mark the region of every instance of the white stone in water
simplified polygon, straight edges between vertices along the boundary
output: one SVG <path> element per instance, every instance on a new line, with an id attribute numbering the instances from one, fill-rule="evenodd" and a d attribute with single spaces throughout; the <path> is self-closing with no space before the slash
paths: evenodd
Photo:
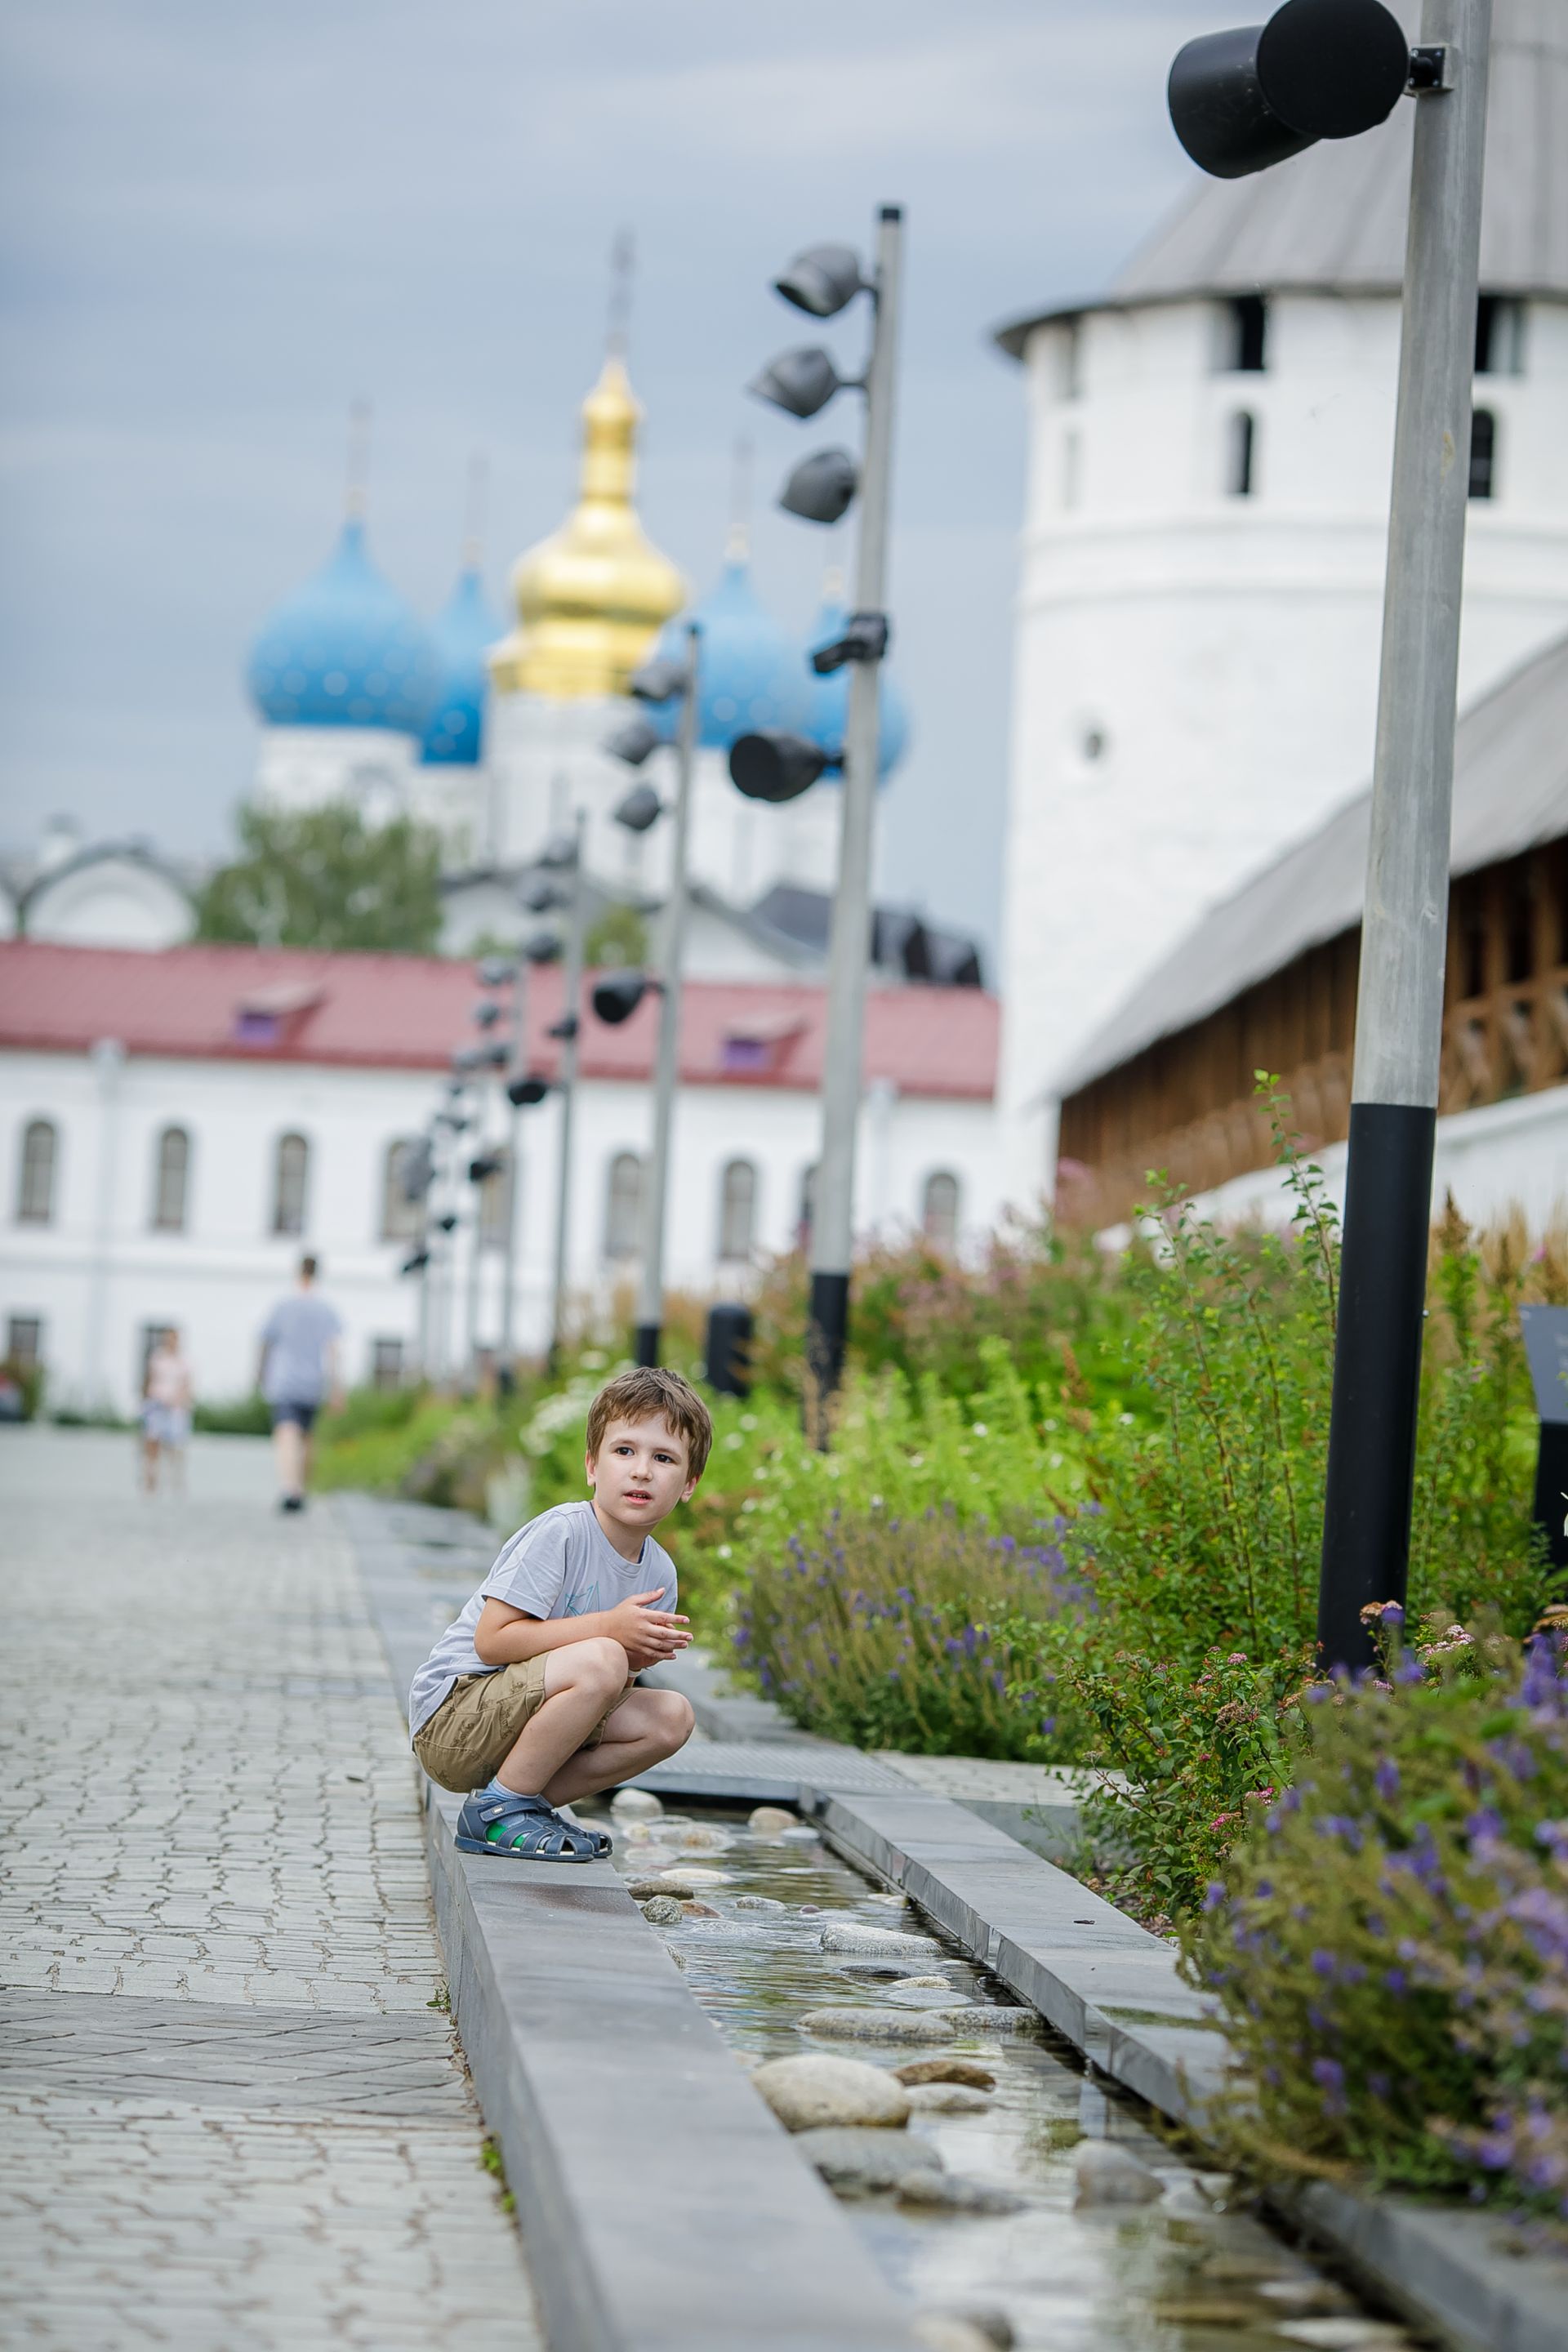
<path id="1" fill-rule="evenodd" d="M 644 1917 L 651 1926 L 661 1927 L 679 1924 L 685 1916 L 681 1901 L 671 1895 L 658 1895 L 642 1906 Z"/>
<path id="2" fill-rule="evenodd" d="M 753 1894 L 743 1894 L 733 1898 L 733 1908 L 770 1913 L 783 1913 L 787 1907 L 782 1901 Z"/>
<path id="3" fill-rule="evenodd" d="M 940 2175 L 912 2177 L 900 2184 L 899 2196 L 903 2204 L 973 2213 L 1009 2213 L 1020 2210 L 1027 2200 L 1013 2189 L 984 2181 Z"/>
<path id="4" fill-rule="evenodd" d="M 1143 2204 L 1157 2201 L 1163 2194 L 1163 2185 L 1153 2172 L 1130 2151 L 1110 2141 L 1088 2138 L 1079 2143 L 1074 2153 L 1075 2206 Z"/>
<path id="5" fill-rule="evenodd" d="M 895 2189 L 916 2174 L 939 2172 L 943 2168 L 941 2155 L 930 2141 L 901 2132 L 875 2128 L 822 2126 L 799 2134 L 795 2144 L 834 2189 L 842 2194 L 868 2193 Z"/>
<path id="6" fill-rule="evenodd" d="M 1312 2318 L 1274 2323 L 1272 2333 L 1287 2341 L 1318 2348 L 1318 2352 L 1402 2352 L 1412 2342 L 1406 2331 L 1394 2324 L 1353 2316 Z"/>
<path id="7" fill-rule="evenodd" d="M 628 1891 L 636 1902 L 643 1903 L 666 1894 L 680 1899 L 689 1899 L 693 1891 L 679 1874 L 667 1873 L 652 1875 L 639 1876 L 628 1883 Z"/>
<path id="8" fill-rule="evenodd" d="M 872 1955 L 927 1958 L 932 1948 L 923 1937 L 906 1935 L 893 1929 L 882 1929 L 847 1918 L 831 1920 L 821 1933 L 821 1949 L 829 1952 L 838 1952 L 862 1957 Z"/>
<path id="9" fill-rule="evenodd" d="M 963 2113 L 983 2111 L 994 2104 L 985 2092 L 958 2084 L 929 2083 L 910 2086 L 909 2095 L 912 2105 L 917 2111 L 941 2113 Z"/>
<path id="10" fill-rule="evenodd" d="M 665 1875 L 672 1884 L 677 1880 L 690 1887 L 717 1887 L 730 1884 L 730 1874 L 710 1866 L 703 1865 L 680 1865 Z"/>
<path id="11" fill-rule="evenodd" d="M 726 1851 L 733 1842 L 730 1832 L 707 1824 L 694 1823 L 681 1829 L 675 1842 L 679 1850 L 684 1853 L 710 1852 L 716 1853 Z"/>
<path id="12" fill-rule="evenodd" d="M 1040 2021 L 1036 2011 L 1028 2008 L 978 2004 L 963 2006 L 954 2002 L 946 2012 L 954 2030 L 966 2035 L 984 2034 L 1008 2036 L 1034 2032 Z"/>
<path id="13" fill-rule="evenodd" d="M 910 2094 L 889 2072 L 862 2061 L 820 2053 L 809 2053 L 770 2061 L 754 2071 L 753 2083 L 781 2123 L 792 2133 L 827 2125 L 897 2128 L 906 2124 L 911 2105 Z"/>
<path id="14" fill-rule="evenodd" d="M 802 1824 L 778 1832 L 782 1838 L 798 1843 L 816 1843 L 820 1842 L 819 1832 L 814 1828 Z"/>
<path id="15" fill-rule="evenodd" d="M 820 2039 L 898 2043 L 941 2042 L 952 2038 L 952 2020 L 946 2011 L 847 2006 L 813 2011 L 798 2020 L 802 2030 Z"/>
<path id="16" fill-rule="evenodd" d="M 933 1989 L 947 1993 L 952 1992 L 948 1980 L 941 1975 L 930 1974 L 895 1978 L 885 1986 L 889 1993 L 902 1993 Z"/>
<path id="17" fill-rule="evenodd" d="M 611 1813 L 620 1822 L 650 1821 L 662 1816 L 664 1810 L 661 1801 L 653 1792 L 633 1788 L 620 1789 L 611 1801 Z"/>
<path id="18" fill-rule="evenodd" d="M 747 1826 L 749 1832 L 762 1837 L 778 1837 L 800 1828 L 796 1814 L 781 1807 L 764 1804 L 754 1809 L 748 1818 Z"/>

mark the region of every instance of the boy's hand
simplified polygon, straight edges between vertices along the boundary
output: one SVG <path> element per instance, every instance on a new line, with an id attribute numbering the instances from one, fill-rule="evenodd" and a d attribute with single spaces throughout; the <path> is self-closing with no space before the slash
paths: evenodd
<path id="1" fill-rule="evenodd" d="M 687 1617 L 652 1607 L 662 1596 L 664 1588 L 656 1588 L 647 1593 L 629 1597 L 605 1614 L 605 1631 L 624 1647 L 634 1672 L 677 1655 L 692 1640 Z"/>

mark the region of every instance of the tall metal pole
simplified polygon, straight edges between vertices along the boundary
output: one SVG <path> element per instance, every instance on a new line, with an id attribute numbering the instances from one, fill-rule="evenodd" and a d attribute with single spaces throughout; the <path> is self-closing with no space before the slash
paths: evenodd
<path id="1" fill-rule="evenodd" d="M 515 1379 L 515 1301 L 519 1223 L 521 1189 L 520 1161 L 522 1120 L 521 1108 L 509 1102 L 507 1135 L 507 1220 L 504 1244 L 498 1381 L 503 1393 L 509 1393 Z M 520 951 L 514 964 L 508 1059 L 504 1085 L 524 1076 L 527 1055 L 527 961 Z"/>
<path id="2" fill-rule="evenodd" d="M 819 1446 L 827 1443 L 829 1406 L 841 1380 L 847 1336 L 853 1231 L 855 1164 L 862 1074 L 864 1010 L 871 925 L 871 870 L 879 760 L 879 661 L 864 659 L 851 666 L 842 795 L 839 865 L 829 942 L 822 1139 L 811 1235 L 811 1284 L 807 1342 L 808 1423 Z M 867 416 L 855 585 L 856 611 L 879 614 L 885 600 L 896 344 L 898 335 L 902 222 L 900 207 L 885 206 L 880 211 L 877 247 L 873 340 L 867 381 Z"/>
<path id="3" fill-rule="evenodd" d="M 482 1274 L 482 1187 L 470 1183 L 458 1187 L 458 1198 L 469 1202 L 468 1244 L 465 1293 L 465 1327 L 462 1359 L 464 1385 L 477 1382 L 479 1330 Z M 476 1156 L 485 1153 L 489 1107 L 489 1087 L 482 1080 L 476 1087 Z"/>
<path id="4" fill-rule="evenodd" d="M 652 1144 L 642 1203 L 641 1273 L 634 1357 L 640 1366 L 658 1363 L 661 1335 L 668 1169 L 675 1099 L 678 1087 L 682 955 L 688 908 L 688 862 L 691 786 L 700 709 L 700 625 L 688 623 L 685 682 L 677 744 L 678 759 L 670 878 L 663 924 L 658 969 L 661 994 L 654 1089 Z"/>
<path id="5" fill-rule="evenodd" d="M 1363 925 L 1346 1198 L 1318 1623 L 1321 1663 L 1360 1667 L 1374 1655 L 1361 1609 L 1405 1598 L 1443 1007 L 1458 655 L 1492 0 L 1425 0 L 1421 43 L 1447 48 L 1447 87 L 1417 97 L 1368 873 Z"/>
<path id="6" fill-rule="evenodd" d="M 552 1375 L 558 1371 L 563 1343 L 569 1258 L 571 1181 L 585 926 L 584 857 L 587 813 L 580 809 L 575 813 L 572 895 L 568 924 L 562 1015 L 557 1032 L 561 1044 L 557 1082 L 561 1097 L 550 1341 L 548 1365 Z"/>

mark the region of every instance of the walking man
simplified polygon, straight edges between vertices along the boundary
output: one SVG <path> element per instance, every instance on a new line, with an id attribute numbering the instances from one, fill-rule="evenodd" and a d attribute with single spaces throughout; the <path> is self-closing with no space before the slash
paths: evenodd
<path id="1" fill-rule="evenodd" d="M 337 1355 L 342 1325 L 336 1311 L 314 1290 L 319 1261 L 308 1255 L 300 1260 L 297 1288 L 273 1309 L 261 1336 L 258 1383 L 271 1410 L 274 1454 L 282 1512 L 302 1511 L 309 1474 L 310 1432 L 323 1400 L 341 1403 Z"/>

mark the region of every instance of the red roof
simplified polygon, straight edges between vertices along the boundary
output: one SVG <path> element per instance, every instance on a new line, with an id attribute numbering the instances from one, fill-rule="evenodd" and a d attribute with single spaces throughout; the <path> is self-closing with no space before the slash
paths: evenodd
<path id="1" fill-rule="evenodd" d="M 444 1070 L 454 1049 L 479 1041 L 470 1012 L 479 994 L 470 961 L 203 944 L 154 951 L 80 947 L 16 940 L 0 942 L 0 1045 L 12 1050 L 84 1052 L 100 1039 L 117 1039 L 131 1055 Z M 682 994 L 682 1082 L 816 1090 L 822 1068 L 826 992 L 816 986 L 689 981 Z M 989 1100 L 994 1089 L 999 1006 L 985 991 L 913 986 L 871 992 L 867 1001 L 865 1074 L 912 1095 Z M 650 1074 L 658 999 L 650 993 L 627 1023 L 612 1029 L 585 1011 L 581 1040 L 584 1076 L 638 1081 Z M 550 967 L 529 975 L 530 1066 L 552 1075 L 558 1048 L 544 1034 L 562 1008 L 562 973 Z"/>

